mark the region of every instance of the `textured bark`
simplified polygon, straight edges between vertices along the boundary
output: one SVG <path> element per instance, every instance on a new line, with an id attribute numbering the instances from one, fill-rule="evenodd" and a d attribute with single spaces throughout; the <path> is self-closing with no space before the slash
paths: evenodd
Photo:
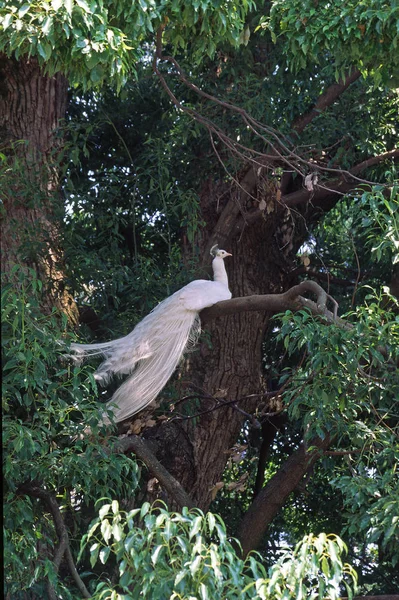
<path id="1" fill-rule="evenodd" d="M 208 232 L 203 243 L 204 263 L 207 257 L 210 240 L 219 242 L 220 246 L 233 253 L 233 257 L 225 260 L 233 297 L 270 293 L 281 293 L 290 287 L 290 272 L 295 252 L 305 233 L 301 228 L 302 218 L 295 224 L 290 214 L 270 197 L 266 198 L 268 214 L 243 230 L 239 236 L 235 236 L 235 224 L 243 217 L 249 199 L 245 192 L 230 194 L 225 205 L 218 205 L 214 198 L 221 192 L 209 186 L 202 195 L 202 213 L 208 225 Z M 180 381 L 180 397 L 185 396 L 195 390 L 201 396 L 209 395 L 220 399 L 239 402 L 239 408 L 252 413 L 259 401 L 255 399 L 241 400 L 250 394 L 259 394 L 266 390 L 262 369 L 262 343 L 271 313 L 259 311 L 234 314 L 216 319 L 206 324 L 207 337 L 190 357 L 184 375 Z M 228 456 L 229 449 L 235 444 L 245 417 L 233 407 L 224 407 L 204 415 L 193 421 L 175 421 L 147 432 L 147 436 L 158 443 L 157 457 L 180 482 L 197 506 L 205 510 L 210 506 L 212 488 L 221 478 Z M 200 412 L 213 406 L 213 401 L 201 397 L 196 412 Z M 257 194 L 255 177 L 250 193 Z"/>
<path id="2" fill-rule="evenodd" d="M 65 115 L 67 100 L 67 81 L 60 73 L 50 78 L 42 74 L 35 59 L 22 59 L 18 61 L 0 54 L 0 140 L 2 151 L 7 157 L 9 169 L 2 181 L 3 207 L 1 271 L 10 277 L 13 266 L 17 264 L 34 269 L 41 280 L 49 284 L 48 292 L 43 301 L 44 309 L 50 311 L 55 304 L 66 313 L 72 323 L 77 322 L 78 314 L 75 304 L 64 286 L 58 226 L 61 204 L 58 194 L 59 179 L 57 161 L 63 144 L 57 129 Z"/>

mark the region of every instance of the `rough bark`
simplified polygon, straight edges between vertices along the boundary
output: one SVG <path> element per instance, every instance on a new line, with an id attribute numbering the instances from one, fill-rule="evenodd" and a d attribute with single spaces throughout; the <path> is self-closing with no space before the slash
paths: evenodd
<path id="1" fill-rule="evenodd" d="M 232 253 L 233 257 L 226 262 L 233 297 L 246 296 L 269 293 L 278 294 L 288 289 L 293 255 L 305 232 L 301 230 L 300 221 L 295 225 L 288 212 L 270 198 L 268 218 L 260 219 L 245 229 L 239 237 L 234 236 L 235 223 L 245 210 L 247 199 L 244 190 L 228 196 L 227 204 L 218 206 L 215 197 L 218 191 L 210 186 L 202 195 L 202 213 L 208 225 L 210 233 L 203 244 L 204 256 L 210 243 L 209 239 L 219 241 L 220 245 Z M 216 319 L 206 324 L 207 339 L 200 344 L 198 349 L 190 358 L 183 378 L 180 382 L 180 396 L 184 396 L 193 391 L 198 393 L 200 405 L 197 413 L 212 406 L 212 400 L 206 400 L 206 395 L 227 400 L 239 400 L 247 396 L 261 393 L 267 389 L 262 370 L 262 343 L 271 313 L 259 311 L 238 313 Z M 157 457 L 180 482 L 198 507 L 208 509 L 211 499 L 211 490 L 221 478 L 228 456 L 228 451 L 236 442 L 245 416 L 233 407 L 227 407 L 201 416 L 195 421 L 176 421 L 151 430 L 147 434 L 158 446 Z M 239 407 L 248 413 L 255 410 L 258 400 L 254 398 L 239 402 Z"/>
<path id="2" fill-rule="evenodd" d="M 0 54 L 0 142 L 2 151 L 7 157 L 7 168 L 2 181 L 3 204 L 2 211 L 2 272 L 10 278 L 14 264 L 33 268 L 41 280 L 49 284 L 43 300 L 43 308 L 49 312 L 55 304 L 67 314 L 72 323 L 76 323 L 78 318 L 77 310 L 72 298 L 64 286 L 58 223 L 60 217 L 61 203 L 58 190 L 59 182 L 59 155 L 62 149 L 62 139 L 59 133 L 59 127 L 65 115 L 67 100 L 67 80 L 60 74 L 51 77 L 43 76 L 35 59 L 16 60 Z"/>
<path id="3" fill-rule="evenodd" d="M 209 263 L 209 249 L 216 243 L 234 254 L 227 267 L 233 297 L 283 293 L 297 282 L 293 276 L 296 249 L 306 240 L 308 224 L 333 207 L 340 198 L 358 184 L 354 176 L 372 163 L 366 162 L 354 168 L 353 174 L 337 172 L 329 189 L 316 188 L 310 192 L 306 189 L 298 189 L 302 183 L 297 179 L 294 186 L 290 172 L 273 191 L 273 182 L 263 168 L 247 167 L 235 178 L 240 182 L 235 192 L 225 184 L 204 184 L 201 200 L 201 215 L 207 224 L 202 245 L 204 264 Z M 239 407 L 249 413 L 253 412 L 259 400 L 255 398 L 242 401 L 243 397 L 264 392 L 266 387 L 262 371 L 262 341 L 271 314 L 264 311 L 253 315 L 243 306 L 244 313 L 222 316 L 216 321 L 206 322 L 206 330 L 211 339 L 211 346 L 204 341 L 190 359 L 184 378 L 198 394 L 200 405 L 198 413 L 212 407 L 212 400 L 205 396 L 239 402 Z M 181 483 L 196 505 L 206 510 L 210 504 L 212 488 L 222 477 L 229 450 L 236 441 L 245 417 L 231 405 L 198 416 L 195 423 L 191 420 L 170 422 L 145 433 L 155 444 L 157 458 Z M 272 516 L 266 511 L 262 518 L 266 521 L 277 513 L 311 464 L 301 456 L 298 465 L 288 464 L 294 469 L 292 474 L 285 468 L 280 474 L 281 490 L 267 484 L 264 490 L 274 498 L 274 511 Z M 299 133 L 323 110 L 333 103 L 359 76 L 359 72 L 353 72 L 341 82 L 332 85 L 322 94 L 311 109 L 292 124 L 293 130 Z M 174 60 L 167 57 L 174 65 L 181 80 L 202 97 L 221 105 L 227 110 L 243 111 L 218 100 L 192 86 Z M 160 42 L 154 69 L 171 100 L 180 108 L 184 108 L 170 90 L 165 79 L 156 67 L 157 59 L 163 58 Z M 395 155 L 394 151 L 370 160 L 375 164 Z M 265 164 L 271 166 L 274 156 L 264 155 Z M 191 111 L 191 117 L 202 123 L 201 114 Z M 180 397 L 189 393 L 181 380 Z M 257 165 L 262 164 L 262 157 L 257 157 Z M 262 498 L 262 491 L 256 496 Z"/>

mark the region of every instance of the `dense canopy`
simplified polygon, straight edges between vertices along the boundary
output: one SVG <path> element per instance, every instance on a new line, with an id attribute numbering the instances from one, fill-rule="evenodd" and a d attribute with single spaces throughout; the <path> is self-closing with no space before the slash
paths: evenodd
<path id="1" fill-rule="evenodd" d="M 268 2 L 145 0 L 130 2 L 64 0 L 12 1 L 0 3 L 0 168 L 2 224 L 2 341 L 5 505 L 5 595 L 8 600 L 92 597 L 96 599 L 329 598 L 398 593 L 399 503 L 398 459 L 399 337 L 398 51 L 399 11 L 396 0 L 363 2 L 275 0 Z M 196 348 L 187 355 L 153 404 L 123 424 L 108 427 L 101 421 L 102 409 L 120 383 L 117 379 L 100 388 L 93 376 L 98 361 L 78 364 L 67 358 L 69 342 L 104 342 L 126 334 L 162 300 L 192 280 L 211 277 L 209 250 L 217 243 L 233 255 L 226 264 L 233 298 L 201 311 L 202 333 Z"/>

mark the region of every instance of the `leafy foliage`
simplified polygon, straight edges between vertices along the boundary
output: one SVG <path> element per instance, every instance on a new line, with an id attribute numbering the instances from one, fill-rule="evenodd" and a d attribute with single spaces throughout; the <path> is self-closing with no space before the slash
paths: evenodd
<path id="1" fill-rule="evenodd" d="M 396 564 L 399 558 L 397 553 L 399 498 L 397 467 L 399 459 L 399 445 L 397 440 L 398 422 L 399 375 L 397 368 L 399 357 L 399 324 L 397 299 L 389 295 L 387 286 L 380 294 L 368 287 L 365 291 L 364 303 L 347 315 L 347 323 L 324 327 L 306 312 L 283 315 L 279 336 L 289 354 L 305 350 L 307 357 L 305 364 L 297 370 L 285 394 L 288 411 L 294 420 L 300 419 L 309 441 L 316 436 L 323 438 L 327 433 L 332 436 L 339 449 L 350 458 L 350 475 L 347 474 L 347 463 L 337 467 L 331 484 L 341 491 L 348 521 L 346 531 L 351 535 L 363 535 L 367 543 L 379 542 L 382 550 Z M 363 238 L 371 260 L 379 262 L 384 260 L 391 264 L 396 262 L 398 232 L 397 191 L 393 189 L 390 200 L 379 192 L 362 195 L 351 207 L 354 212 L 345 212 L 345 218 L 351 219 L 352 231 L 358 240 Z"/>
<path id="2" fill-rule="evenodd" d="M 93 595 L 94 600 L 108 599 L 119 600 L 141 598 L 165 598 L 185 600 L 192 598 L 210 599 L 218 597 L 228 598 L 289 600 L 307 595 L 311 598 L 328 598 L 332 600 L 340 597 L 340 585 L 344 583 L 350 598 L 353 593 L 353 585 L 356 581 L 356 574 L 350 566 L 342 562 L 342 555 L 346 550 L 345 544 L 336 536 L 308 536 L 292 551 L 287 549 L 268 574 L 253 554 L 244 561 L 239 557 L 232 542 L 228 540 L 224 523 L 218 515 L 184 508 L 181 513 L 170 513 L 162 507 L 145 503 L 141 508 L 125 513 L 121 511 L 117 501 L 103 505 L 82 542 L 82 551 L 89 546 L 92 566 L 98 561 L 105 565 L 110 555 L 115 555 L 119 566 L 119 580 L 116 586 L 104 581 L 99 583 Z"/>
<path id="3" fill-rule="evenodd" d="M 190 48 L 194 60 L 199 61 L 204 53 L 213 57 L 217 46 L 222 41 L 237 45 L 240 41 L 240 33 L 246 13 L 253 4 L 251 0 L 240 2 L 204 0 L 195 0 L 191 2 L 143 0 L 139 2 L 117 2 L 109 0 L 87 2 L 83 0 L 58 0 L 31 2 L 15 1 L 0 4 L 0 50 L 19 59 L 24 56 L 34 56 L 49 75 L 60 71 L 65 74 L 72 85 L 82 85 L 85 89 L 98 87 L 109 81 L 114 82 L 119 89 L 126 81 L 129 75 L 135 74 L 135 64 L 145 51 L 144 43 L 151 38 L 162 24 L 166 41 L 170 43 L 174 50 Z"/>
<path id="4" fill-rule="evenodd" d="M 65 326 L 56 313 L 46 316 L 40 310 L 38 302 L 42 286 L 31 270 L 27 275 L 22 269 L 19 273 L 20 287 L 18 291 L 9 284 L 3 286 L 2 304 L 3 426 L 3 471 L 5 486 L 4 492 L 5 560 L 6 592 L 13 594 L 25 589 L 41 589 L 43 577 L 53 576 L 54 568 L 49 556 L 56 539 L 54 524 L 38 499 L 29 497 L 21 490 L 24 483 L 34 483 L 58 499 L 61 511 L 73 531 L 87 527 L 90 510 L 96 499 L 112 490 L 117 497 L 127 498 L 137 486 L 139 472 L 135 461 L 121 454 L 111 454 L 107 446 L 112 443 L 112 436 L 104 446 L 103 430 L 99 422 L 100 414 L 97 398 L 97 388 L 90 369 L 66 365 L 62 356 L 66 348 L 58 341 L 64 336 Z"/>
<path id="5" fill-rule="evenodd" d="M 315 3 L 311 0 L 303 2 L 298 0 L 275 0 L 272 5 L 270 16 L 265 18 L 262 25 L 270 29 L 275 40 L 280 35 L 284 37 L 284 46 L 293 69 L 305 68 L 309 63 L 321 63 L 328 55 L 334 59 L 337 71 L 342 76 L 346 69 L 356 67 L 366 73 L 371 73 L 377 84 L 384 80 L 388 80 L 398 66 L 398 28 L 399 16 L 397 3 L 387 0 L 369 0 L 360 2 L 354 0 L 343 3 L 338 0 L 332 2 L 325 0 Z"/>
<path id="6" fill-rule="evenodd" d="M 309 231 L 310 258 L 323 275 L 355 269 L 349 289 L 330 288 L 346 312 L 347 329 L 316 322 L 307 312 L 283 315 L 273 326 L 272 381 L 282 375 L 286 419 L 271 447 L 265 471 L 266 482 L 300 443 L 305 430 L 309 444 L 314 436 L 333 435 L 337 454 L 321 459 L 309 486 L 296 491 L 270 529 L 264 556 L 241 561 L 225 530 L 233 531 L 250 503 L 259 447 L 251 444 L 252 428 L 246 423 L 240 441 L 247 448 L 224 476 L 226 484 L 214 502 L 222 516 L 182 510 L 180 514 L 146 504 L 130 512 L 131 501 L 139 503 L 138 466 L 131 459 L 108 452 L 114 438 L 105 437 L 99 421 L 98 392 L 89 367 L 69 367 L 59 362 L 65 328 L 55 313 L 46 317 L 39 308 L 41 285 L 30 272 L 21 275 L 21 291 L 4 287 L 4 379 L 6 508 L 5 512 L 6 592 L 16 597 L 24 589 L 45 597 L 44 581 L 47 577 L 63 598 L 77 597 L 68 573 L 57 574 L 53 561 L 59 536 L 50 515 L 39 499 L 28 496 L 20 485 L 30 481 L 42 486 L 59 504 L 75 553 L 92 516 L 98 497 L 111 497 L 83 539 L 81 564 L 97 598 L 130 598 L 143 592 L 148 596 L 252 598 L 339 597 L 343 582 L 354 580 L 353 571 L 342 563 L 343 542 L 320 531 L 334 531 L 346 539 L 354 565 L 363 555 L 372 558 L 358 570 L 370 573 L 366 589 L 380 593 L 379 581 L 390 578 L 398 561 L 397 404 L 398 319 L 396 302 L 381 286 L 387 283 L 398 252 L 397 195 L 394 186 L 390 198 L 383 188 L 341 201 Z M 81 306 L 88 305 L 99 313 L 101 338 L 125 332 L 160 299 L 184 284 L 196 265 L 196 245 L 207 217 L 201 214 L 198 194 L 206 178 L 218 179 L 214 197 L 224 205 L 217 186 L 228 178 L 210 151 L 208 135 L 167 103 L 151 76 L 149 62 L 156 30 L 162 25 L 164 49 L 181 53 L 182 65 L 199 86 L 244 107 L 261 121 L 290 135 L 293 120 L 308 109 L 334 77 L 353 65 L 373 77 L 356 83 L 330 109 L 317 117 L 303 134 L 304 155 L 333 168 L 349 168 L 370 155 L 391 149 L 396 141 L 398 96 L 383 86 L 397 62 L 396 3 L 361 3 L 274 1 L 262 36 L 253 2 L 182 1 L 90 2 L 82 0 L 23 2 L 0 3 L 0 49 L 16 59 L 33 55 L 47 73 L 64 72 L 72 85 L 93 91 L 75 95 L 70 105 L 68 136 L 63 157 L 69 170 L 64 187 L 67 211 L 63 231 L 68 283 Z M 264 151 L 263 140 L 253 140 L 237 116 L 211 105 L 200 104 L 204 115 L 242 141 Z M 188 106 L 198 106 L 198 97 L 176 80 L 168 66 L 161 66 L 178 98 Z M 368 171 L 372 179 L 394 182 L 394 168 Z M 20 187 L 20 197 L 39 205 L 41 191 Z M 225 156 L 225 148 L 216 146 L 233 174 L 243 166 Z M 104 82 L 122 89 L 118 98 Z M 29 258 L 35 260 L 37 247 L 32 242 Z M 369 287 L 359 288 L 359 272 Z M 1 155 L 4 170 L 11 173 L 5 156 Z M 305 354 L 306 360 L 297 368 L 297 356 Z M 91 565 L 85 559 L 90 547 Z"/>

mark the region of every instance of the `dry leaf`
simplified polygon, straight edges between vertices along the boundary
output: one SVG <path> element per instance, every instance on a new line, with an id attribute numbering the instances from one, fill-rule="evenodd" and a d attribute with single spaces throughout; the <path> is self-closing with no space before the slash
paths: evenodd
<path id="1" fill-rule="evenodd" d="M 131 423 L 129 429 L 130 432 L 137 435 L 140 433 L 143 428 L 144 424 L 142 420 L 141 419 L 137 419 Z"/>
<path id="2" fill-rule="evenodd" d="M 217 482 L 211 489 L 211 497 L 212 501 L 214 500 L 219 490 L 224 487 L 224 482 Z"/>
<path id="3" fill-rule="evenodd" d="M 267 205 L 265 200 L 263 198 L 259 203 L 259 210 L 264 211 Z"/>
<path id="4" fill-rule="evenodd" d="M 245 491 L 248 477 L 248 473 L 244 473 L 237 481 L 231 482 L 225 488 L 229 491 L 234 491 L 241 492 Z"/>
<path id="5" fill-rule="evenodd" d="M 313 174 L 308 174 L 305 178 L 304 182 L 305 186 L 308 191 L 313 191 L 314 187 L 313 188 L 313 183 L 312 178 L 313 180 Z"/>
<path id="6" fill-rule="evenodd" d="M 147 484 L 147 491 L 150 492 L 154 492 L 156 488 L 159 483 L 158 479 L 154 477 L 149 480 Z"/>
<path id="7" fill-rule="evenodd" d="M 227 389 L 218 389 L 214 394 L 213 396 L 216 398 L 225 398 L 227 394 Z"/>

